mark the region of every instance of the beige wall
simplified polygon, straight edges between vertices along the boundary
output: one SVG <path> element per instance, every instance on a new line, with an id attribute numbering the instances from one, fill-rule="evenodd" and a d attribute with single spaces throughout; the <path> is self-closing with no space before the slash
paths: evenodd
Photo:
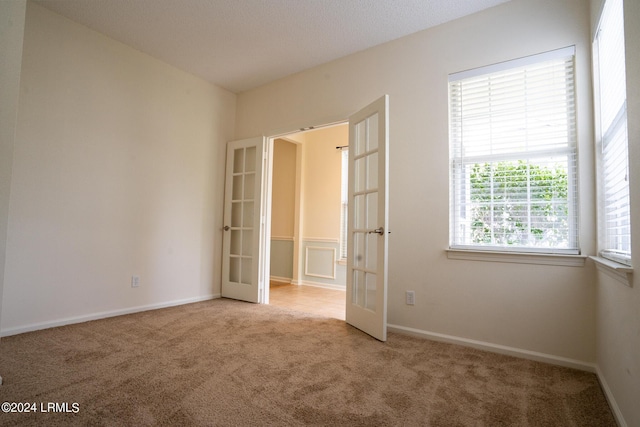
<path id="1" fill-rule="evenodd" d="M 602 273 L 597 274 L 597 315 L 596 319 L 597 345 L 597 362 L 601 379 L 613 398 L 614 409 L 628 426 L 640 426 L 640 407 L 638 403 L 640 396 L 640 274 L 638 270 L 640 263 L 640 124 L 636 118 L 640 117 L 640 29 L 637 24 L 640 20 L 640 3 L 636 0 L 624 0 L 625 26 L 628 130 L 629 142 L 631 221 L 632 237 L 632 263 L 635 267 L 632 287 L 628 287 L 607 275 Z M 596 25 L 603 0 L 591 0 L 593 29 Z"/>
<path id="2" fill-rule="evenodd" d="M 280 139 L 275 139 L 274 144 L 272 186 L 272 202 L 271 233 L 272 237 L 280 237 L 293 238 L 294 234 L 295 200 L 296 178 L 296 144 Z"/>
<path id="3" fill-rule="evenodd" d="M 7 233 L 14 144 L 17 119 L 19 90 L 26 6 L 26 0 L 0 2 L 0 55 L 1 59 L 0 64 L 0 321 L 1 321 L 6 253 Z"/>
<path id="4" fill-rule="evenodd" d="M 339 239 L 340 235 L 341 179 L 341 151 L 336 149 L 336 146 L 348 145 L 348 126 L 340 125 L 309 132 L 305 134 L 303 157 L 303 185 L 304 199 L 303 210 L 304 214 L 303 227 L 303 239 L 314 238 Z"/>
<path id="5" fill-rule="evenodd" d="M 577 49 L 578 133 L 580 148 L 580 237 L 583 254 L 593 254 L 595 250 L 592 126 L 589 18 L 588 4 L 579 0 L 514 0 L 501 6 L 346 57 L 239 95 L 236 122 L 236 138 L 275 133 L 341 120 L 386 93 L 390 95 L 390 222 L 388 319 L 391 324 L 590 363 L 595 362 L 595 272 L 591 264 L 581 267 L 549 266 L 454 260 L 447 259 L 445 250 L 448 246 L 448 145 L 447 74 L 575 44 Z M 416 306 L 404 305 L 404 292 L 408 289 L 416 290 Z"/>
<path id="6" fill-rule="evenodd" d="M 305 132 L 302 147 L 302 182 L 301 213 L 302 235 L 299 250 L 298 282 L 302 283 L 344 288 L 346 284 L 346 266 L 336 262 L 339 257 L 341 202 L 341 174 L 342 152 L 335 147 L 348 145 L 348 125 L 342 124 Z"/>
<path id="7" fill-rule="evenodd" d="M 348 145 L 348 126 L 344 124 L 315 130 L 293 135 L 297 145 L 277 138 L 274 143 L 272 213 L 272 222 L 271 275 L 280 278 L 292 278 L 294 283 L 309 283 L 345 286 L 344 266 L 336 266 L 334 262 L 327 264 L 327 250 L 334 248 L 338 257 L 339 250 L 341 194 L 341 151 L 336 149 L 337 146 Z M 334 279 L 304 274 L 309 266 L 310 272 L 320 270 L 322 276 L 336 274 Z M 299 212 L 296 212 L 296 178 L 299 186 Z M 307 257 L 307 246 L 313 247 L 310 257 Z M 291 271 L 290 275 L 282 276 L 283 271 Z M 315 256 L 321 257 L 322 261 L 315 260 Z M 286 241 L 289 237 L 292 241 L 289 245 Z M 294 268 L 295 259 L 299 265 Z M 292 259 L 284 259 L 291 254 Z M 317 247 L 323 248 L 319 253 Z"/>
<path id="8" fill-rule="evenodd" d="M 221 89 L 30 3 L 27 9 L 8 232 L 2 325 L 5 334 L 27 329 L 141 308 L 207 298 L 220 293 L 221 235 L 225 142 L 233 138 L 235 95 Z M 141 288 L 131 289 L 131 275 L 141 276 Z"/>

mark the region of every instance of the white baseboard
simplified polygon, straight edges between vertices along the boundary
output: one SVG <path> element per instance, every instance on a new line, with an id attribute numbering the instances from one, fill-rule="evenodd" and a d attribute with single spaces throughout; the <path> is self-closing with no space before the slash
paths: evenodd
<path id="1" fill-rule="evenodd" d="M 288 283 L 293 285 L 302 286 L 309 286 L 322 288 L 335 290 L 339 290 L 346 291 L 346 286 L 342 285 L 328 284 L 319 282 L 307 281 L 300 281 L 292 279 L 273 276 L 271 276 L 270 280 L 278 282 Z"/>
<path id="2" fill-rule="evenodd" d="M 23 326 L 1 330 L 0 336 L 3 337 L 50 328 L 105 318 L 134 313 L 187 304 L 220 298 L 221 294 L 212 294 L 204 296 L 189 298 L 128 308 L 108 311 L 73 317 Z"/>
<path id="3" fill-rule="evenodd" d="M 463 338 L 396 325 L 387 324 L 389 330 L 393 332 L 402 333 L 437 341 L 450 343 L 479 349 L 501 354 L 557 365 L 595 373 L 596 371 L 596 365 L 594 364 L 577 360 L 511 347 L 480 341 Z"/>
<path id="4" fill-rule="evenodd" d="M 306 281 L 305 281 L 298 282 L 298 285 L 307 286 L 317 287 L 322 288 L 336 290 L 346 291 L 346 286 L 340 285 L 331 284 L 327 284 L 319 282 Z"/>
<path id="5" fill-rule="evenodd" d="M 290 278 L 283 277 L 277 276 L 270 276 L 270 281 L 274 281 L 274 282 L 290 284 L 292 283 L 292 279 Z"/>
<path id="6" fill-rule="evenodd" d="M 596 364 L 596 374 L 600 383 L 602 389 L 605 395 L 614 416 L 619 427 L 627 427 L 628 425 L 626 422 L 610 388 L 609 387 L 602 372 Z"/>

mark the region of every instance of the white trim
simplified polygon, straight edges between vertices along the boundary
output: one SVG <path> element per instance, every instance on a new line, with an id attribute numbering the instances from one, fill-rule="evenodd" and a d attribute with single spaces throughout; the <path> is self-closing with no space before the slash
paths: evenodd
<path id="1" fill-rule="evenodd" d="M 304 237 L 301 239 L 305 242 L 320 243 L 332 243 L 339 244 L 339 239 L 331 238 L 324 238 L 308 237 Z"/>
<path id="2" fill-rule="evenodd" d="M 598 256 L 590 256 L 589 258 L 594 261 L 598 271 L 604 273 L 625 285 L 632 288 L 633 282 L 633 268 Z"/>
<path id="3" fill-rule="evenodd" d="M 582 255 L 551 254 L 547 253 L 533 253 L 490 251 L 451 249 L 446 249 L 448 259 L 464 260 L 527 264 L 550 265 L 578 267 L 583 267 L 587 257 Z"/>
<path id="4" fill-rule="evenodd" d="M 291 284 L 293 279 L 284 277 L 276 276 L 272 276 L 274 275 L 270 276 L 270 281 L 272 281 L 280 283 Z"/>
<path id="5" fill-rule="evenodd" d="M 565 58 L 575 55 L 575 45 L 554 50 L 502 62 L 481 67 L 449 74 L 449 82 L 462 80 L 469 78 L 493 73 L 534 64 L 541 62 Z"/>
<path id="6" fill-rule="evenodd" d="M 300 286 L 306 286 L 322 288 L 336 290 L 346 291 L 346 286 L 344 285 L 329 284 L 317 282 L 309 281 L 304 281 L 297 283 Z"/>
<path id="7" fill-rule="evenodd" d="M 212 294 L 204 296 L 182 299 L 147 305 L 115 310 L 101 312 L 85 315 L 38 323 L 1 330 L 0 335 L 3 337 L 8 336 L 66 325 L 79 323 L 106 318 L 146 311 L 158 309 L 204 301 L 221 298 L 221 294 Z"/>
<path id="8" fill-rule="evenodd" d="M 305 275 L 307 276 L 323 278 L 335 280 L 336 278 L 336 266 L 335 262 L 336 256 L 336 249 L 331 247 L 306 246 L 305 249 Z M 331 263 L 332 275 L 326 275 L 314 273 L 310 273 L 308 264 L 309 262 L 309 249 L 316 251 L 328 251 L 332 252 L 332 261 Z"/>
<path id="9" fill-rule="evenodd" d="M 348 124 L 348 117 L 351 112 L 345 112 L 341 114 L 332 115 L 320 120 L 315 121 L 316 124 L 309 125 L 309 123 L 298 123 L 298 126 L 294 126 L 282 127 L 269 130 L 266 133 L 270 138 L 275 139 L 286 137 L 292 134 L 302 133 L 311 130 L 331 127 Z"/>
<path id="10" fill-rule="evenodd" d="M 273 241 L 294 241 L 294 237 L 282 236 L 273 236 L 272 234 L 271 239 Z"/>
<path id="11" fill-rule="evenodd" d="M 595 373 L 597 368 L 595 364 L 568 358 L 506 346 L 480 341 L 427 331 L 397 325 L 387 324 L 389 331 L 406 334 L 437 341 L 455 344 L 501 354 L 547 363 Z"/>
<path id="12" fill-rule="evenodd" d="M 596 375 L 600 383 L 602 389 L 608 402 L 615 419 L 619 427 L 628 427 L 628 425 L 624 419 L 623 415 L 618 405 L 612 392 L 605 379 L 604 375 L 597 364 L 596 366 Z"/>

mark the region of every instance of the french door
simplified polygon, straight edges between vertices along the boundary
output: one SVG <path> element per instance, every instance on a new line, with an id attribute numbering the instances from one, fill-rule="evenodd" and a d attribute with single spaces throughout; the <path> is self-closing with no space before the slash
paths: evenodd
<path id="1" fill-rule="evenodd" d="M 267 185 L 265 162 L 266 139 L 261 137 L 229 142 L 227 146 L 224 217 L 222 284 L 221 292 L 223 297 L 258 303 L 268 303 L 268 278 L 269 274 L 264 255 L 269 253 L 269 227 L 265 227 L 265 217 L 268 206 L 265 190 Z"/>
<path id="2" fill-rule="evenodd" d="M 346 309 L 346 322 L 358 328 L 379 340 L 386 341 L 387 324 L 388 204 L 388 96 L 386 95 L 349 117 L 349 127 L 348 238 Z"/>

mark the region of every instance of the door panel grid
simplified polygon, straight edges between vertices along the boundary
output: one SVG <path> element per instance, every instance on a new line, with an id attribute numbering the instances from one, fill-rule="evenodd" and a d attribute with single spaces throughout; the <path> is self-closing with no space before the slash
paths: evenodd
<path id="1" fill-rule="evenodd" d="M 235 283 L 252 284 L 253 256 L 253 225 L 255 170 L 255 162 L 256 148 L 251 146 L 246 148 L 238 148 L 233 151 L 233 176 L 231 224 L 231 237 L 229 281 Z"/>
<path id="2" fill-rule="evenodd" d="M 372 233 L 378 226 L 378 200 L 377 196 L 378 188 L 378 151 L 377 136 L 378 118 L 376 113 L 355 125 L 355 135 L 356 146 L 354 152 L 355 177 L 353 194 L 354 212 L 352 242 L 354 248 L 353 271 L 352 303 L 362 308 L 376 312 L 376 286 L 377 260 L 379 237 L 378 233 Z"/>

